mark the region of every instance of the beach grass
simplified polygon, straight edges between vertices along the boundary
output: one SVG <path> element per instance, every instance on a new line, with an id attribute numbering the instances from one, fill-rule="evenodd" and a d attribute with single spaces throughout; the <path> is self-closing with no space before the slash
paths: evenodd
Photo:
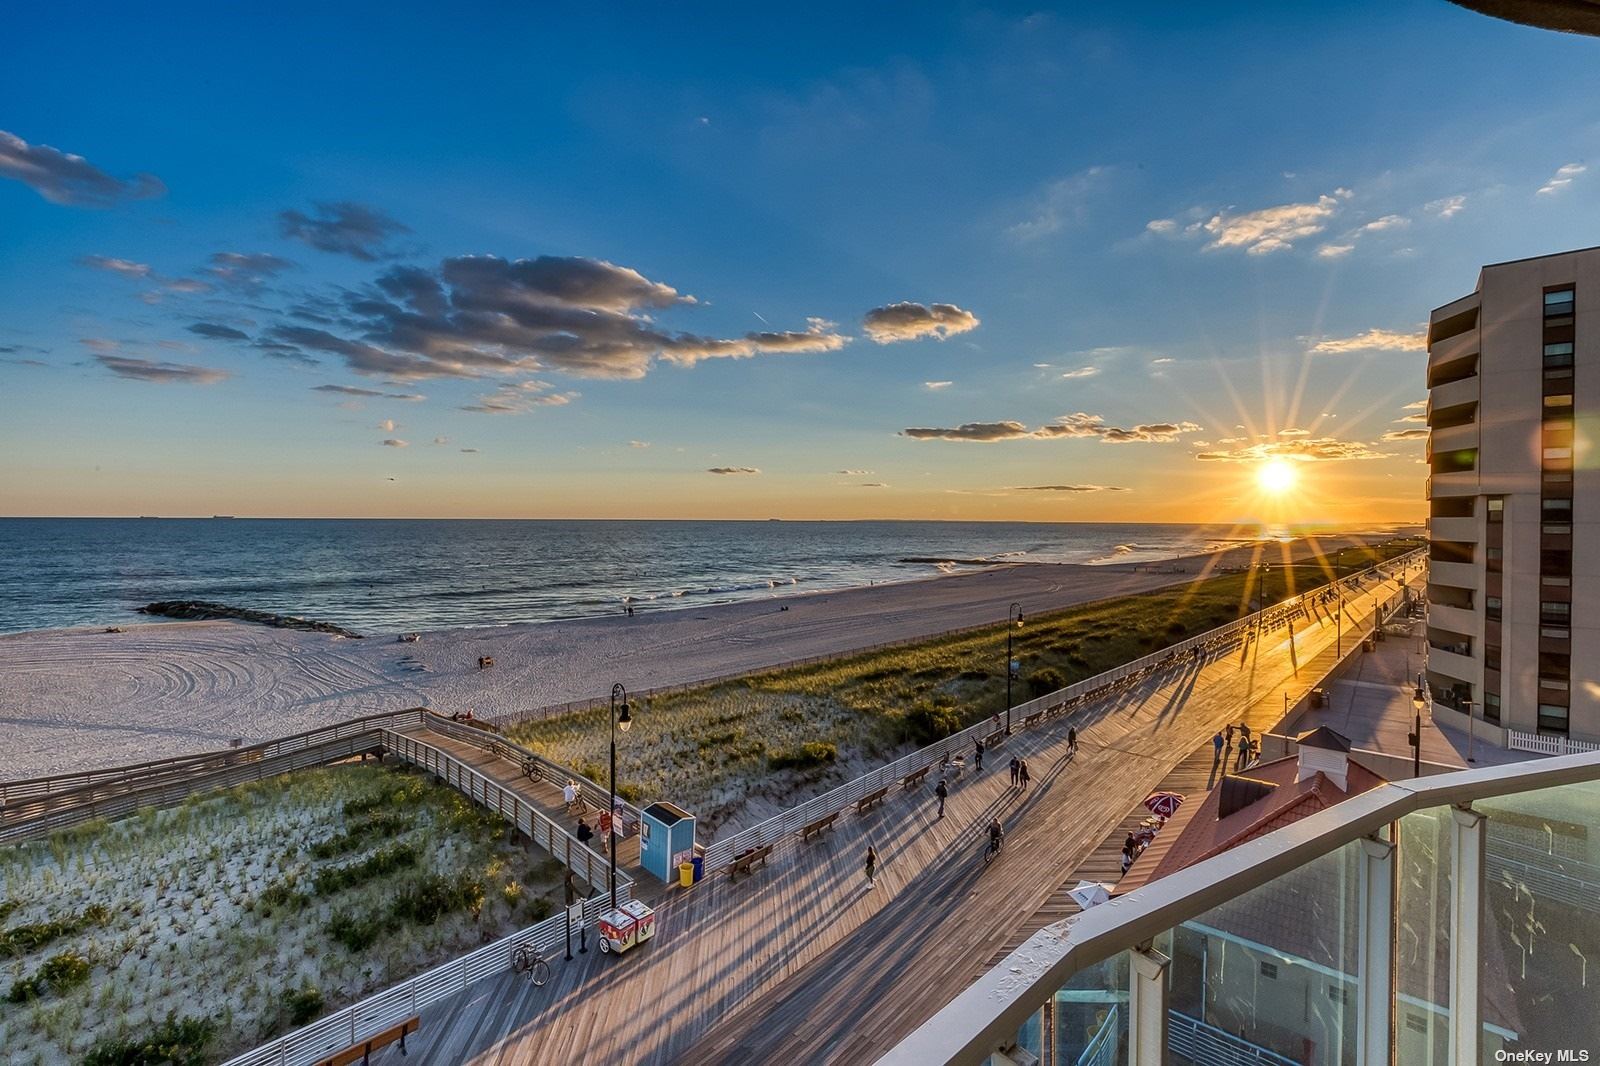
<path id="1" fill-rule="evenodd" d="M 992 628 L 948 635 L 635 700 L 634 726 L 618 747 L 618 792 L 635 802 L 671 799 L 698 815 L 703 831 L 743 826 L 897 755 L 1002 712 L 1006 705 L 1006 624 L 999 619 Z M 1331 565 L 1307 563 L 1260 573 L 1224 573 L 1172 588 L 1091 603 L 1027 619 L 1010 633 L 1018 674 L 1011 684 L 1014 704 L 1038 697 L 1241 617 L 1256 608 L 1259 597 L 1272 604 L 1325 584 L 1334 577 Z M 511 737 L 599 782 L 606 781 L 609 710 L 603 708 L 512 726 Z M 1401 540 L 1344 551 L 1341 563 L 1346 573 L 1415 549 L 1420 541 Z"/>
<path id="2" fill-rule="evenodd" d="M 201 796 L 165 810 L 145 809 L 117 822 L 89 822 L 43 840 L 0 849 L 0 1043 L 12 1062 L 129 1061 L 123 1053 L 154 1040 L 199 1045 L 198 1061 L 217 1061 L 539 920 L 560 902 L 562 868 L 491 813 L 420 771 L 365 762 L 303 771 Z"/>

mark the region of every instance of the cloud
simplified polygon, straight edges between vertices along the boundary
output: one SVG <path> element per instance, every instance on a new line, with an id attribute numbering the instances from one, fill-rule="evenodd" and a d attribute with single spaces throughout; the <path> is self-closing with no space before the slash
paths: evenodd
<path id="1" fill-rule="evenodd" d="M 350 386 L 331 384 L 326 384 L 311 387 L 313 391 L 329 393 L 354 397 L 373 398 L 381 398 L 412 402 L 419 402 L 425 399 L 423 395 L 411 393 L 395 393 Z"/>
<path id="2" fill-rule="evenodd" d="M 870 489 L 881 489 L 890 487 L 887 483 L 877 482 L 866 482 L 862 483 L 854 483 L 854 487 Z"/>
<path id="3" fill-rule="evenodd" d="M 908 428 L 901 431 L 901 435 L 915 439 L 931 439 L 983 443 L 1019 439 L 1097 438 L 1106 443 L 1167 443 L 1177 440 L 1180 435 L 1199 431 L 1201 427 L 1191 422 L 1171 422 L 1140 424 L 1127 428 L 1106 425 L 1102 416 L 1079 412 L 1059 418 L 1032 431 L 1023 423 L 1011 420 L 986 423 L 969 423 L 953 428 Z"/>
<path id="4" fill-rule="evenodd" d="M 950 387 L 954 382 L 947 380 L 940 381 L 927 381 L 923 382 L 923 387 L 929 390 L 938 391 Z"/>
<path id="5" fill-rule="evenodd" d="M 1013 486 L 1006 491 L 1019 492 L 1033 492 L 1066 493 L 1123 492 L 1132 491 L 1125 487 L 1093 484 L 1063 484 L 1059 485 Z"/>
<path id="6" fill-rule="evenodd" d="M 1298 461 L 1334 461 L 1378 459 L 1387 457 L 1364 443 L 1325 437 L 1261 442 L 1228 450 L 1197 453 L 1195 458 L 1205 461 L 1238 462 L 1263 462 L 1277 457 Z"/>
<path id="7" fill-rule="evenodd" d="M 147 199 L 161 196 L 166 190 L 162 182 L 153 175 L 141 173 L 127 179 L 118 179 L 97 168 L 81 156 L 62 152 L 46 145 L 32 145 L 11 133 L 0 129 L 0 177 L 19 181 L 29 186 L 50 202 L 63 205 L 104 208 L 123 200 Z"/>
<path id="8" fill-rule="evenodd" d="M 310 217 L 296 210 L 286 210 L 279 214 L 280 234 L 286 238 L 297 240 L 319 250 L 370 262 L 393 255 L 384 247 L 391 237 L 410 232 L 407 227 L 377 210 L 353 202 L 315 203 L 316 217 Z"/>
<path id="9" fill-rule="evenodd" d="M 1350 243 L 1340 244 L 1330 244 L 1320 245 L 1316 253 L 1318 257 L 1327 259 L 1342 258 L 1354 250 L 1355 245 Z"/>
<path id="10" fill-rule="evenodd" d="M 431 443 L 436 446 L 442 446 L 450 444 L 450 438 L 443 436 L 436 436 Z"/>
<path id="11" fill-rule="evenodd" d="M 475 454 L 479 453 L 480 449 L 476 448 L 461 448 L 460 452 L 464 454 Z"/>
<path id="12" fill-rule="evenodd" d="M 930 305 L 906 301 L 873 308 L 864 315 L 863 328 L 869 338 L 879 344 L 888 344 L 931 336 L 942 340 L 952 335 L 971 331 L 981 323 L 975 314 L 948 303 L 934 303 Z"/>
<path id="13" fill-rule="evenodd" d="M 1387 442 L 1420 440 L 1425 439 L 1429 436 L 1430 430 L 1423 428 L 1410 428 L 1386 432 L 1382 435 L 1381 440 Z"/>
<path id="14" fill-rule="evenodd" d="M 916 439 L 933 439 L 976 442 L 990 442 L 1029 437 L 1030 433 L 1024 424 L 1016 421 L 1004 421 L 989 423 L 967 423 L 954 428 L 923 428 L 915 427 L 903 429 L 900 435 Z"/>
<path id="15" fill-rule="evenodd" d="M 806 330 L 753 332 L 727 339 L 664 331 L 654 322 L 653 310 L 699 302 L 629 268 L 601 260 L 565 256 L 507 261 L 494 256 L 463 256 L 443 260 L 436 271 L 407 266 L 390 268 L 368 290 L 345 294 L 342 311 L 356 337 L 339 336 L 326 329 L 289 325 L 273 327 L 279 339 L 340 355 L 355 372 L 410 380 L 431 377 L 470 377 L 548 369 L 582 377 L 632 379 L 643 377 L 656 359 L 687 366 L 706 359 L 837 350 L 849 341 L 822 319 L 811 319 Z"/>
<path id="16" fill-rule="evenodd" d="M 1310 435 L 1310 431 L 1300 428 L 1286 428 L 1276 431 L 1276 435 L 1280 437 L 1304 437 Z"/>
<path id="17" fill-rule="evenodd" d="M 1425 423 L 1428 417 L 1426 413 L 1422 412 L 1414 412 L 1395 420 L 1398 422 L 1410 422 Z"/>
<path id="18" fill-rule="evenodd" d="M 217 252 L 210 257 L 210 266 L 204 271 L 220 283 L 239 290 L 252 291 L 259 288 L 265 281 L 295 266 L 291 261 L 266 253 Z"/>
<path id="19" fill-rule="evenodd" d="M 714 467 L 708 469 L 707 472 L 716 475 L 758 475 L 762 472 L 757 468 L 743 467 Z"/>
<path id="20" fill-rule="evenodd" d="M 1390 214 L 1364 224 L 1356 230 L 1362 233 L 1377 232 L 1408 227 L 1410 223 L 1409 219 L 1397 214 Z"/>
<path id="21" fill-rule="evenodd" d="M 1150 361 L 1152 366 L 1171 364 L 1176 361 L 1170 357 L 1158 357 Z"/>
<path id="22" fill-rule="evenodd" d="M 568 405 L 578 394 L 573 392 L 561 393 L 549 392 L 552 387 L 549 383 L 533 380 L 527 380 L 522 382 L 501 384 L 493 393 L 479 397 L 477 403 L 461 407 L 465 411 L 488 414 L 521 414 L 530 412 L 539 407 Z"/>
<path id="23" fill-rule="evenodd" d="M 118 356 L 100 353 L 93 358 L 117 376 L 129 379 L 160 383 L 183 383 L 207 385 L 221 382 L 230 376 L 228 372 L 217 369 L 191 365 Z"/>
<path id="24" fill-rule="evenodd" d="M 1405 333 L 1381 329 L 1371 329 L 1351 337 L 1323 339 L 1311 347 L 1310 352 L 1326 354 L 1340 354 L 1363 351 L 1422 351 L 1426 349 L 1426 336 L 1419 333 Z"/>
<path id="25" fill-rule="evenodd" d="M 1041 193 L 1030 217 L 1009 227 L 1006 233 L 1020 241 L 1029 241 L 1056 233 L 1070 223 L 1080 222 L 1087 217 L 1088 207 L 1087 200 L 1108 174 L 1109 168 L 1104 166 L 1093 166 L 1075 175 L 1050 183 Z"/>
<path id="26" fill-rule="evenodd" d="M 396 448 L 404 448 L 409 446 L 409 443 L 402 439 L 391 438 L 381 441 L 381 445 L 385 447 Z"/>
<path id="27" fill-rule="evenodd" d="M 835 472 L 839 475 L 844 476 L 871 476 L 874 472 L 870 470 L 845 469 Z"/>
<path id="28" fill-rule="evenodd" d="M 1403 406 L 1401 410 L 1425 410 L 1429 404 L 1426 398 L 1421 400 L 1413 401 Z"/>
<path id="29" fill-rule="evenodd" d="M 80 338 L 79 343 L 94 351 L 106 353 L 115 351 L 121 347 L 121 343 L 116 340 L 96 337 Z"/>
<path id="30" fill-rule="evenodd" d="M 1540 195 L 1550 195 L 1558 192 L 1572 184 L 1573 180 L 1586 171 L 1587 166 L 1577 163 L 1570 163 L 1560 166 L 1553 176 L 1542 186 L 1536 191 Z"/>
<path id="31" fill-rule="evenodd" d="M 89 268 L 113 273 L 126 277 L 140 279 L 149 277 L 153 272 L 150 265 L 124 259 L 94 255 L 88 255 L 79 260 L 80 264 Z"/>
<path id="32" fill-rule="evenodd" d="M 1085 366 L 1062 373 L 1060 377 L 1064 379 L 1076 379 L 1092 377 L 1100 374 L 1100 368 L 1093 366 Z"/>
<path id="33" fill-rule="evenodd" d="M 386 419 L 379 422 L 376 427 L 382 431 L 387 432 L 393 432 L 398 428 L 399 424 L 391 419 Z"/>
<path id="34" fill-rule="evenodd" d="M 216 323 L 202 321 L 193 323 L 186 327 L 188 331 L 210 339 L 243 341 L 249 339 L 247 334 L 235 328 Z"/>
<path id="35" fill-rule="evenodd" d="M 1181 227 L 1181 234 L 1187 236 L 1210 235 L 1205 250 L 1243 248 L 1248 254 L 1259 255 L 1290 249 L 1294 242 L 1322 233 L 1345 201 L 1352 195 L 1350 190 L 1341 188 L 1312 202 L 1285 204 L 1243 213 L 1233 213 L 1228 210 L 1219 211 L 1206 220 Z M 1175 219 L 1159 219 L 1146 224 L 1148 231 L 1162 235 L 1180 235 L 1180 223 Z"/>
<path id="36" fill-rule="evenodd" d="M 647 449 L 651 446 L 651 442 L 638 440 L 630 440 L 627 445 L 633 449 Z"/>
<path id="37" fill-rule="evenodd" d="M 1442 219 L 1449 219 L 1463 210 L 1467 199 L 1466 195 L 1455 195 L 1430 201 L 1424 205 L 1424 210 Z"/>

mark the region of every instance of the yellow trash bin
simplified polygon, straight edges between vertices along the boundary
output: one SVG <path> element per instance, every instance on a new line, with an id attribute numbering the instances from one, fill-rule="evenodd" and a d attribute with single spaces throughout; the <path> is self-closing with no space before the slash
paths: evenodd
<path id="1" fill-rule="evenodd" d="M 694 868 L 692 863 L 688 862 L 680 863 L 680 885 L 683 887 L 691 887 L 694 882 Z"/>

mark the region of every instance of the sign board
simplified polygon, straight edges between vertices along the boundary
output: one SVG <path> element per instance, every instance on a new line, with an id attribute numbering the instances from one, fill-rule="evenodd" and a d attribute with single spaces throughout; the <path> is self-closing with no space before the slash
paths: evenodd
<path id="1" fill-rule="evenodd" d="M 577 925 L 583 925 L 585 904 L 582 901 L 567 908 L 567 914 L 568 920 Z"/>

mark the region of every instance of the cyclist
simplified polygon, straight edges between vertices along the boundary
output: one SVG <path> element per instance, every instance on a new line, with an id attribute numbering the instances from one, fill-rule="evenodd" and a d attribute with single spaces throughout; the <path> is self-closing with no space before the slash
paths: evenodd
<path id="1" fill-rule="evenodd" d="M 988 826 L 989 839 L 987 857 L 992 858 L 998 855 L 1003 843 L 1004 830 L 997 816 Z"/>

